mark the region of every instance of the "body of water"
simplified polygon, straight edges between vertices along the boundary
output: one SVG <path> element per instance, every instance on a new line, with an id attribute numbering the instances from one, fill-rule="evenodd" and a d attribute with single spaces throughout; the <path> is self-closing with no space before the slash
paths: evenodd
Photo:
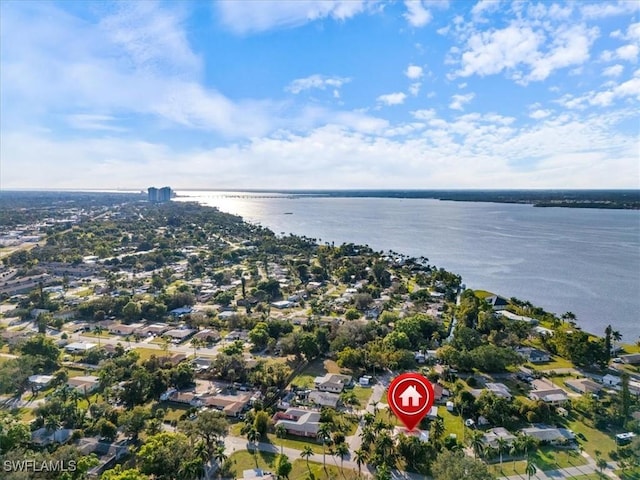
<path id="1" fill-rule="evenodd" d="M 640 215 L 639 211 L 559 208 L 535 208 L 530 205 L 458 202 L 423 199 L 324 197 L 250 193 L 178 191 L 181 200 L 193 200 L 241 216 L 246 220 L 267 227 L 277 233 L 304 235 L 325 242 L 366 244 L 377 250 L 392 250 L 416 257 L 426 256 L 430 263 L 461 275 L 468 288 L 488 290 L 506 297 L 514 296 L 559 314 L 572 310 L 583 329 L 602 335 L 608 323 L 623 334 L 623 341 L 634 343 L 640 335 Z"/>

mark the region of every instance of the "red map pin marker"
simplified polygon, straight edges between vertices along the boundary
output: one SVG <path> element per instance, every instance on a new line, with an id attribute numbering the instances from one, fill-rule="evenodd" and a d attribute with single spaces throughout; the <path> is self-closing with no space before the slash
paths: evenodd
<path id="1" fill-rule="evenodd" d="M 433 387 L 429 381 L 422 375 L 415 373 L 405 373 L 395 378 L 391 383 L 388 389 L 388 405 L 409 431 L 415 430 L 415 428 L 430 410 L 434 402 L 434 392 Z"/>

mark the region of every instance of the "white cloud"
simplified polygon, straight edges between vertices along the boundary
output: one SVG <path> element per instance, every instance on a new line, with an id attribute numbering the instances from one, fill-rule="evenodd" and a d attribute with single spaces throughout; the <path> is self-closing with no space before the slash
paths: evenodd
<path id="1" fill-rule="evenodd" d="M 494 12 L 499 9 L 501 4 L 500 0 L 480 0 L 475 4 L 471 10 L 471 13 L 474 19 L 474 21 L 478 22 L 485 21 L 483 14 L 488 13 Z"/>
<path id="2" fill-rule="evenodd" d="M 548 110 L 538 109 L 529 114 L 530 118 L 537 120 L 539 120 L 547 117 L 551 115 L 551 111 Z"/>
<path id="3" fill-rule="evenodd" d="M 616 58 L 633 62 L 637 61 L 638 56 L 640 48 L 635 44 L 628 44 L 623 46 L 616 49 Z"/>
<path id="4" fill-rule="evenodd" d="M 467 40 L 465 49 L 459 58 L 461 67 L 452 77 L 467 77 L 475 74 L 483 76 L 505 72 L 509 77 L 522 84 L 544 80 L 556 70 L 570 66 L 579 66 L 589 59 L 589 49 L 598 34 L 598 30 L 594 28 L 588 29 L 585 25 L 561 26 L 555 28 L 547 33 L 544 29 L 534 28 L 533 24 L 515 21 L 505 28 L 472 33 Z M 547 36 L 552 40 L 547 45 Z M 452 48 L 451 53 L 457 54 Z"/>
<path id="5" fill-rule="evenodd" d="M 616 132 L 614 126 L 620 117 L 598 114 L 579 118 L 568 115 L 550 116 L 527 127 L 512 128 L 510 118 L 497 115 L 465 114 L 449 120 L 440 119 L 433 111 L 416 111 L 416 122 L 391 126 L 379 134 L 356 132 L 330 124 L 303 134 L 295 134 L 289 131 L 215 148 L 192 147 L 185 149 L 176 149 L 163 144 L 115 138 L 60 139 L 41 132 L 6 133 L 0 146 L 2 158 L 11 158 L 12 162 L 3 162 L 3 187 L 8 188 L 30 187 L 67 188 L 83 185 L 87 189 L 116 187 L 138 189 L 152 183 L 170 183 L 175 188 L 209 188 L 214 185 L 224 188 L 289 188 L 293 183 L 298 188 L 352 188 L 356 185 L 371 188 L 493 188 L 497 185 L 508 185 L 512 188 L 637 188 L 640 166 L 636 160 L 640 141 L 635 134 L 626 135 Z M 255 173 L 247 178 L 247 171 Z"/>
<path id="6" fill-rule="evenodd" d="M 380 95 L 377 99 L 378 102 L 385 104 L 389 106 L 394 105 L 398 105 L 403 104 L 407 96 L 404 92 L 396 92 L 394 93 Z"/>
<path id="7" fill-rule="evenodd" d="M 409 65 L 406 70 L 405 74 L 409 79 L 416 80 L 422 77 L 423 75 L 423 68 L 419 66 L 415 65 Z"/>
<path id="8" fill-rule="evenodd" d="M 256 33 L 278 28 L 288 28 L 300 26 L 313 21 L 326 18 L 343 21 L 365 11 L 365 2 L 361 0 L 324 0 L 320 2 L 313 0 L 219 0 L 216 5 L 222 24 L 235 33 L 242 34 Z"/>
<path id="9" fill-rule="evenodd" d="M 421 86 L 422 85 L 421 82 L 414 82 L 416 83 L 412 83 L 409 88 L 409 91 L 411 95 L 416 96 L 419 94 Z"/>
<path id="10" fill-rule="evenodd" d="M 632 0 L 618 0 L 618 2 L 609 2 L 585 3 L 580 6 L 582 14 L 587 18 L 604 18 L 614 16 L 629 14 L 640 11 L 640 4 Z"/>
<path id="11" fill-rule="evenodd" d="M 293 80 L 285 89 L 286 90 L 296 94 L 309 89 L 319 89 L 324 90 L 328 87 L 338 89 L 346 83 L 351 82 L 350 78 L 337 77 L 337 76 L 330 77 L 316 74 L 310 76 Z"/>
<path id="12" fill-rule="evenodd" d="M 67 116 L 67 121 L 71 127 L 80 130 L 93 130 L 116 131 L 124 131 L 123 128 L 115 126 L 111 123 L 117 120 L 115 117 L 109 115 L 91 114 L 75 114 Z"/>
<path id="13" fill-rule="evenodd" d="M 457 94 L 452 96 L 451 103 L 449 104 L 449 108 L 455 110 L 463 110 L 465 104 L 470 102 L 475 96 L 474 92 L 464 95 Z"/>
<path id="14" fill-rule="evenodd" d="M 428 24 L 432 19 L 432 15 L 430 11 L 426 8 L 422 0 L 405 0 L 405 4 L 407 11 L 404 15 L 410 25 L 414 27 L 422 27 Z"/>
<path id="15" fill-rule="evenodd" d="M 616 77 L 620 76 L 623 72 L 624 68 L 623 65 L 617 64 L 612 66 L 608 67 L 603 70 L 603 75 L 605 76 Z"/>

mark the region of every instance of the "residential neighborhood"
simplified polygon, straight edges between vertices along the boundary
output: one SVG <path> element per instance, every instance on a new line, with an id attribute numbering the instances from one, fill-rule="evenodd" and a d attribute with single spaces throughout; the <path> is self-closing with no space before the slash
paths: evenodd
<path id="1" fill-rule="evenodd" d="M 132 194 L 100 207 L 81 206 L 88 200 L 66 200 L 51 214 L 52 199 L 43 204 L 43 219 L 31 212 L 31 224 L 14 219 L 6 234 L 16 239 L 2 254 L 0 380 L 2 459 L 12 459 L 24 452 L 53 459 L 62 454 L 83 466 L 82 478 L 115 479 L 124 471 L 135 471 L 136 479 L 167 478 L 166 471 L 180 471 L 179 479 L 222 478 L 423 478 L 433 474 L 442 462 L 468 462 L 491 478 L 538 478 L 600 475 L 631 480 L 638 473 L 636 436 L 640 431 L 640 373 L 637 366 L 638 346 L 624 344 L 611 328 L 600 338 L 582 332 L 569 315 L 560 318 L 522 300 L 464 288 L 459 276 L 429 264 L 427 260 L 352 244 L 320 245 L 305 237 L 281 236 L 204 206 L 177 202 L 151 203 Z M 435 403 L 415 430 L 407 430 L 388 406 L 387 389 L 393 378 L 405 372 L 419 372 L 432 383 Z M 415 407 L 423 395 L 410 386 L 400 396 L 405 407 Z M 16 231 L 30 234 L 20 242 Z M 6 479 L 22 478 L 11 472 Z"/>

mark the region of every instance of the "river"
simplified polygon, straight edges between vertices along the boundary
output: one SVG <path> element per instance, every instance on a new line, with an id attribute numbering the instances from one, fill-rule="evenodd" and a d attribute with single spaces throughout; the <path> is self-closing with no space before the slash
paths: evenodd
<path id="1" fill-rule="evenodd" d="M 369 198 L 300 196 L 238 192 L 178 191 L 179 200 L 190 200 L 217 207 L 222 211 L 239 215 L 249 222 L 261 224 L 277 233 L 304 235 L 325 242 L 367 244 L 377 250 L 392 250 L 416 257 L 425 256 L 431 263 L 461 275 L 468 288 L 488 290 L 506 297 L 517 297 L 559 314 L 571 310 L 584 330 L 601 335 L 609 323 L 623 335 L 623 342 L 637 342 L 640 332 L 640 212 L 629 210 L 554 208 L 537 208 L 530 205 L 442 201 L 430 199 Z"/>

